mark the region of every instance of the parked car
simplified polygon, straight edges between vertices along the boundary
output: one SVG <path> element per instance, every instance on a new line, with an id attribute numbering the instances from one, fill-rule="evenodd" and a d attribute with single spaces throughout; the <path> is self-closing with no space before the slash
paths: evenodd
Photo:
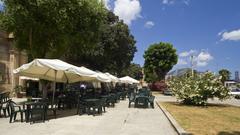
<path id="1" fill-rule="evenodd" d="M 240 95 L 235 95 L 235 99 L 240 99 Z"/>
<path id="2" fill-rule="evenodd" d="M 167 87 L 167 85 L 163 79 L 162 81 L 160 81 L 153 83 L 149 84 L 149 88 L 153 91 L 160 91 L 160 92 L 164 91 Z"/>
<path id="3" fill-rule="evenodd" d="M 240 89 L 236 88 L 237 89 L 232 89 L 230 92 L 231 95 L 240 95 Z"/>
<path id="4" fill-rule="evenodd" d="M 236 88 L 234 90 L 233 88 L 230 92 L 230 95 L 234 96 L 236 99 L 240 99 L 240 89 Z"/>
<path id="5" fill-rule="evenodd" d="M 172 95 L 172 91 L 169 89 L 167 89 L 163 91 L 163 94 L 166 95 Z"/>

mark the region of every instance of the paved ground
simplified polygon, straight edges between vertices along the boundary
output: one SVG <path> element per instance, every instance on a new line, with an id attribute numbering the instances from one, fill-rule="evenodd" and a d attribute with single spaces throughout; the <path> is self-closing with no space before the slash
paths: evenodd
<path id="1" fill-rule="evenodd" d="M 240 106 L 240 100 L 233 98 L 223 101 L 221 101 L 216 98 L 214 100 L 210 99 L 208 101 L 209 103 L 222 104 L 227 104 L 235 106 Z M 175 97 L 171 96 L 166 96 L 161 94 L 155 93 L 157 100 L 161 102 L 161 101 L 164 102 L 177 101 Z"/>
<path id="2" fill-rule="evenodd" d="M 176 135 L 176 133 L 165 116 L 159 108 L 155 105 L 155 109 L 146 109 L 128 108 L 128 101 L 126 100 L 116 104 L 116 107 L 112 108 L 107 108 L 107 112 L 100 116 L 82 115 L 83 116 L 73 115 L 77 112 L 74 110 L 67 110 L 64 112 L 64 116 L 59 114 L 57 119 L 53 119 L 48 121 L 44 123 L 38 123 L 30 125 L 29 123 L 20 123 L 22 122 L 9 123 L 9 118 L 0 118 L 0 126 L 1 134 L 8 135 L 16 134 L 21 135 L 31 134 L 34 135 L 97 135 L 95 134 L 102 135 Z"/>
<path id="3" fill-rule="evenodd" d="M 239 106 L 240 108 L 240 100 L 238 99 L 233 98 L 223 101 L 221 101 L 215 98 L 216 99 L 212 100 L 211 99 L 207 101 L 210 103 L 224 104 L 227 104 L 235 106 Z"/>

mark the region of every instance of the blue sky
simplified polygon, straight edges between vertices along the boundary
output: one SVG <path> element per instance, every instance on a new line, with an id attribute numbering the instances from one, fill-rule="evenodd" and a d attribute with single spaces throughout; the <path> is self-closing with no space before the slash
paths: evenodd
<path id="1" fill-rule="evenodd" d="M 240 46 L 240 0 L 102 0 L 108 9 L 113 11 L 117 15 L 128 25 L 137 42 L 136 44 L 138 51 L 135 55 L 133 62 L 143 65 L 144 61 L 143 55 L 145 50 L 149 47 L 150 44 L 161 42 L 167 42 L 172 43 L 177 50 L 179 57 L 179 63 L 173 68 L 179 68 L 190 67 L 190 55 L 194 56 L 194 68 L 201 71 L 211 70 L 212 71 L 217 71 L 223 68 L 229 69 L 232 72 L 240 70 L 240 62 L 239 58 Z M 2 5 L 1 0 L 0 5 Z"/>
<path id="2" fill-rule="evenodd" d="M 144 61 L 143 55 L 145 50 L 149 47 L 150 44 L 160 42 L 169 42 L 173 44 L 179 55 L 179 63 L 174 68 L 190 67 L 190 56 L 194 55 L 194 67 L 199 70 L 202 71 L 208 70 L 215 71 L 226 68 L 232 71 L 240 70 L 239 54 L 240 50 L 240 0 L 105 0 L 107 6 L 111 10 L 128 24 L 137 42 L 137 47 L 138 51 L 135 55 L 133 62 L 143 65 Z"/>

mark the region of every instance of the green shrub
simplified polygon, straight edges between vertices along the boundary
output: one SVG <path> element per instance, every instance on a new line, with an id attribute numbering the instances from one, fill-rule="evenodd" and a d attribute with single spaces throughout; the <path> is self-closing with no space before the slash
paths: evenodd
<path id="1" fill-rule="evenodd" d="M 178 100 L 185 104 L 198 105 L 206 105 L 208 99 L 216 97 L 222 100 L 226 99 L 230 97 L 229 92 L 229 91 L 226 87 L 225 88 L 221 82 L 221 77 L 217 76 L 215 76 L 211 73 L 207 73 L 200 75 L 196 74 L 195 76 L 187 77 L 186 76 L 173 78 L 172 80 L 168 81 L 168 85 Z"/>
<path id="2" fill-rule="evenodd" d="M 16 85 L 14 88 L 15 95 L 16 94 L 24 91 L 25 88 L 24 87 L 20 85 Z"/>

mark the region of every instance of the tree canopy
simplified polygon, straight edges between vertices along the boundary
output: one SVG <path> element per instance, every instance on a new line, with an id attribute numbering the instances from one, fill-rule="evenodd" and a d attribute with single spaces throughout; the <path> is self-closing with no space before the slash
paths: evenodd
<path id="1" fill-rule="evenodd" d="M 50 0 L 4 0 L 4 6 L 3 14 L 1 20 L 1 25 L 3 29 L 14 34 L 14 41 L 17 48 L 21 50 L 26 50 L 30 57 L 35 58 L 58 58 L 63 56 L 63 54 L 68 53 L 70 48 L 77 46 L 79 48 L 95 47 L 93 46 L 97 41 L 99 34 L 99 27 L 103 22 L 106 15 L 106 10 L 103 4 L 94 0 L 72 0 L 68 1 Z"/>
<path id="2" fill-rule="evenodd" d="M 119 76 L 129 76 L 137 80 L 139 80 L 143 78 L 142 69 L 142 68 L 139 64 L 131 63 L 129 67 L 123 70 L 122 74 Z"/>
<path id="3" fill-rule="evenodd" d="M 176 53 L 176 49 L 171 45 L 173 44 L 160 42 L 161 43 L 152 44 L 145 52 L 144 56 L 145 60 L 144 67 L 145 79 L 147 82 L 151 82 L 158 81 L 164 79 L 166 74 L 171 70 L 173 66 L 177 63 L 178 57 Z"/>
<path id="4" fill-rule="evenodd" d="M 128 68 L 133 58 L 136 51 L 135 41 L 127 25 L 122 22 L 115 14 L 107 10 L 102 2 L 97 0 L 71 0 L 67 1 L 51 0 L 4 0 L 4 9 L 2 12 L 0 22 L 1 28 L 14 35 L 14 45 L 20 50 L 26 50 L 31 61 L 33 58 L 58 58 L 79 66 L 85 66 L 95 70 L 107 71 L 116 75 L 121 75 L 124 69 Z"/>
<path id="5" fill-rule="evenodd" d="M 219 74 L 221 77 L 221 82 L 223 83 L 228 80 L 229 80 L 231 76 L 231 72 L 229 70 L 225 69 L 221 69 L 219 72 Z"/>
<path id="6" fill-rule="evenodd" d="M 137 51 L 134 38 L 131 34 L 129 29 L 127 25 L 120 21 L 118 17 L 111 12 L 109 11 L 106 18 L 105 22 L 100 26 L 100 39 L 97 43 L 94 49 L 82 51 L 80 53 L 78 49 L 72 48 L 71 52 L 74 52 L 67 56 L 68 59 L 72 61 L 73 60 L 77 62 L 79 61 L 83 64 L 94 69 L 103 71 L 107 71 L 113 74 L 121 76 L 122 72 L 127 68 L 128 68 L 134 56 L 134 53 Z"/>

